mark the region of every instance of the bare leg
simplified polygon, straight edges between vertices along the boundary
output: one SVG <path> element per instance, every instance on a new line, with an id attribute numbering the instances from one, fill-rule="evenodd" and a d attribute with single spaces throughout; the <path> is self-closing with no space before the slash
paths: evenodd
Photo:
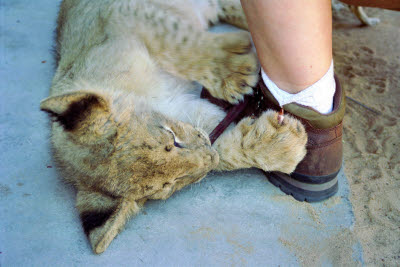
<path id="1" fill-rule="evenodd" d="M 342 122 L 345 104 L 343 92 L 333 76 L 332 59 L 332 31 L 331 0 L 241 0 L 243 6 L 263 70 L 266 74 L 262 73 L 262 79 L 275 99 L 289 113 L 301 118 L 307 126 L 307 152 L 305 157 L 295 168 L 292 174 L 288 175 L 276 172 L 272 172 L 267 175 L 268 179 L 285 193 L 290 194 L 297 200 L 311 202 L 324 200 L 334 195 L 338 190 L 337 174 L 341 168 L 342 162 Z M 283 157 L 272 157 L 279 160 Z M 324 159 L 327 164 L 321 164 Z"/>
<path id="2" fill-rule="evenodd" d="M 252 35 L 261 64 L 264 70 L 279 88 L 290 93 L 297 93 L 318 81 L 328 71 L 332 58 L 332 31 L 331 0 L 271 0 L 267 1 L 261 0 L 241 0 L 242 6 L 247 18 L 249 29 Z"/>

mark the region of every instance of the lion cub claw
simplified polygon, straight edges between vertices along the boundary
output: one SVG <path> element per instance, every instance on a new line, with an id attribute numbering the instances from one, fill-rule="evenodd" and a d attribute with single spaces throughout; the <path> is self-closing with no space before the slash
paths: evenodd
<path id="1" fill-rule="evenodd" d="M 238 167 L 245 168 L 257 167 L 265 171 L 278 171 L 286 173 L 292 173 L 297 165 L 304 157 L 306 153 L 305 145 L 307 141 L 307 135 L 303 126 L 298 120 L 286 115 L 281 125 L 278 121 L 278 113 L 269 109 L 256 119 L 249 117 L 242 119 L 234 129 L 221 135 L 215 144 L 216 150 L 221 151 L 230 150 L 229 155 L 224 154 L 224 157 L 220 159 L 219 169 L 229 170 L 237 169 Z"/>
<path id="2" fill-rule="evenodd" d="M 246 139 L 244 153 L 251 155 L 256 151 L 255 163 L 257 167 L 266 171 L 278 171 L 286 173 L 290 173 L 293 172 L 297 165 L 304 157 L 306 153 L 307 134 L 301 122 L 289 116 L 285 116 L 282 124 L 279 124 L 278 119 L 278 113 L 274 111 L 265 111 L 256 121 L 252 122 L 253 128 L 248 134 Z M 249 123 L 247 118 L 243 123 Z"/>

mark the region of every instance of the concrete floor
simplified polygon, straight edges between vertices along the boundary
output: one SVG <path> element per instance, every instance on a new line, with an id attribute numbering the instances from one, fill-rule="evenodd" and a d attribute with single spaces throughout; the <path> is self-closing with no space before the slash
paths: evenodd
<path id="1" fill-rule="evenodd" d="M 0 193 L 0 266 L 179 266 L 261 266 L 334 265 L 349 256 L 353 265 L 362 265 L 362 250 L 357 240 L 345 238 L 351 233 L 354 220 L 347 181 L 343 173 L 340 174 L 340 189 L 338 196 L 326 202 L 314 204 L 300 203 L 285 195 L 269 183 L 259 170 L 248 170 L 219 174 L 210 174 L 202 182 L 177 193 L 166 201 L 153 201 L 148 203 L 142 213 L 128 223 L 125 230 L 116 238 L 105 253 L 99 256 L 93 254 L 82 230 L 77 211 L 74 207 L 74 190 L 60 181 L 51 159 L 48 137 L 49 133 L 47 116 L 39 110 L 39 102 L 47 96 L 54 69 L 51 49 L 59 0 L 0 0 Z"/>

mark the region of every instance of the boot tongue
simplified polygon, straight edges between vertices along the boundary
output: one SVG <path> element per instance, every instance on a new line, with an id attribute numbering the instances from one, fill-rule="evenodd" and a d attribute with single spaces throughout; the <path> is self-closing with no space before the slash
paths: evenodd
<path id="1" fill-rule="evenodd" d="M 332 112 L 327 114 L 322 114 L 312 108 L 298 104 L 294 103 L 287 104 L 282 107 L 287 112 L 292 114 L 309 122 L 312 127 L 320 129 L 325 129 L 334 127 L 340 123 L 343 119 L 345 112 L 345 96 L 343 91 L 335 74 L 336 90 L 333 103 L 334 107 Z M 270 92 L 263 82 L 260 79 L 259 87 L 266 98 L 279 108 L 279 103 Z"/>

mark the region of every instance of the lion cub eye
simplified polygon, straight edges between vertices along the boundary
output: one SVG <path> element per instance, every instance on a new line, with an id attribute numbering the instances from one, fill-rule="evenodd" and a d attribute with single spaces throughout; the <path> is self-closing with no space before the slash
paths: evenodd
<path id="1" fill-rule="evenodd" d="M 183 148 L 183 146 L 179 143 L 175 141 L 175 137 L 174 139 L 174 146 L 179 148 Z"/>
<path id="2" fill-rule="evenodd" d="M 164 129 L 171 133 L 173 137 L 174 142 L 173 145 L 178 148 L 183 148 L 183 146 L 178 142 L 174 132 L 169 128 L 165 127 L 164 128 Z M 168 146 L 166 147 L 166 151 L 168 151 L 168 152 L 172 150 L 172 147 Z"/>

